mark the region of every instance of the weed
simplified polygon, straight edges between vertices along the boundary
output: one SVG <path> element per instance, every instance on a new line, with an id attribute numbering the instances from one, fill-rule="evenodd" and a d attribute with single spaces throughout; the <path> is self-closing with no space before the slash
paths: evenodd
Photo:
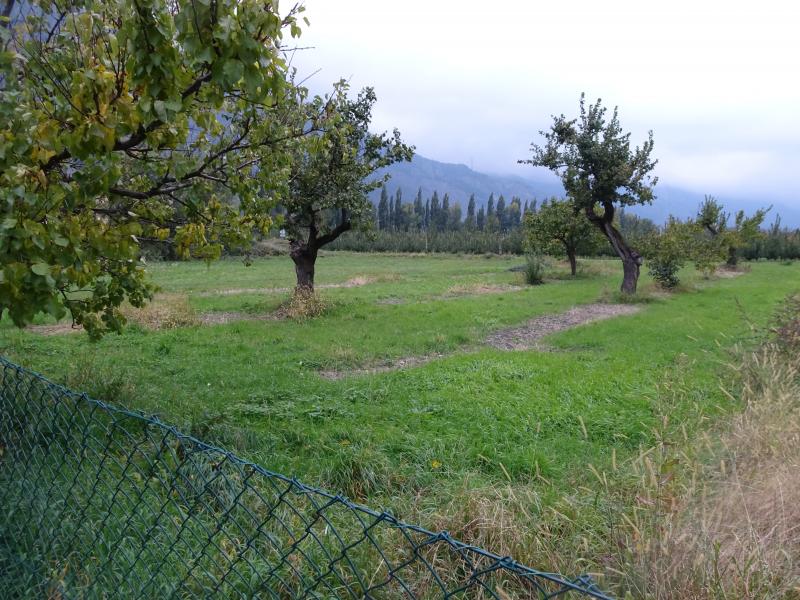
<path id="1" fill-rule="evenodd" d="M 145 328 L 153 330 L 168 329 L 196 325 L 198 321 L 194 311 L 189 304 L 188 298 L 181 294 L 159 294 L 153 301 L 140 308 L 127 305 L 123 307 L 122 313 L 128 320 Z"/>
<path id="2" fill-rule="evenodd" d="M 546 259 L 540 254 L 528 254 L 526 257 L 526 263 L 523 275 L 525 283 L 529 285 L 541 285 L 544 281 L 544 273 L 547 266 Z"/>
<path id="3" fill-rule="evenodd" d="M 278 313 L 282 316 L 289 319 L 297 321 L 302 321 L 315 318 L 322 315 L 331 308 L 330 304 L 318 294 L 311 290 L 304 288 L 300 288 L 295 290 L 289 300 L 279 308 Z"/>

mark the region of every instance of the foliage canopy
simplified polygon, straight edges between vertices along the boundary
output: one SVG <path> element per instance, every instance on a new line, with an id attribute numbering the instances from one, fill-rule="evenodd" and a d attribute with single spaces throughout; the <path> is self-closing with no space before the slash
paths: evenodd
<path id="1" fill-rule="evenodd" d="M 1 29 L 3 51 L 0 55 L 0 270 L 0 311 L 7 309 L 13 321 L 21 327 L 42 311 L 60 318 L 69 310 L 74 320 L 95 336 L 121 327 L 123 320 L 117 308 L 124 300 L 139 306 L 153 293 L 138 257 L 142 240 L 174 244 L 179 256 L 218 257 L 223 244 L 247 243 L 255 229 L 266 230 L 271 224 L 269 212 L 286 186 L 289 158 L 283 146 L 303 134 L 307 125 L 293 116 L 305 93 L 288 82 L 281 44 L 285 33 L 299 36 L 298 7 L 282 16 L 270 0 L 169 1 L 39 0 L 8 4 L 10 18 Z"/>
<path id="2" fill-rule="evenodd" d="M 622 261 L 625 273 L 622 288 L 623 293 L 635 293 L 642 259 L 638 252 L 630 247 L 614 224 L 615 211 L 619 207 L 650 203 L 654 199 L 653 188 L 658 178 L 650 176 L 657 162 L 650 158 L 654 145 L 652 131 L 642 146 L 631 148 L 630 133 L 623 133 L 616 107 L 609 118 L 600 100 L 587 106 L 583 94 L 580 100 L 580 113 L 578 118 L 569 120 L 563 115 L 554 118 L 549 130 L 540 132 L 545 141 L 543 145 L 531 144 L 532 158 L 518 162 L 547 168 L 559 175 L 565 190 L 577 209 L 606 237 Z"/>

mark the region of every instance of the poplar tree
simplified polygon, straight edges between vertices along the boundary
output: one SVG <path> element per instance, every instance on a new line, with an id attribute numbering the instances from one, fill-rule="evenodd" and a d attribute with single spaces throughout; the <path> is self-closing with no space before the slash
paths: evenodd
<path id="1" fill-rule="evenodd" d="M 465 226 L 469 229 L 475 229 L 476 225 L 476 205 L 475 198 L 474 194 L 471 194 L 469 200 L 467 210 L 467 214 Z"/>
<path id="2" fill-rule="evenodd" d="M 389 220 L 388 193 L 385 185 L 381 190 L 380 198 L 378 208 L 378 226 L 379 230 L 387 230 L 389 227 Z"/>
<path id="3" fill-rule="evenodd" d="M 476 219 L 476 226 L 479 231 L 485 231 L 485 211 L 483 206 L 481 206 L 478 211 Z"/>
<path id="4" fill-rule="evenodd" d="M 496 209 L 496 214 L 498 223 L 498 227 L 501 232 L 504 232 L 508 230 L 508 217 L 506 213 L 506 204 L 504 196 L 500 195 L 497 202 Z"/>

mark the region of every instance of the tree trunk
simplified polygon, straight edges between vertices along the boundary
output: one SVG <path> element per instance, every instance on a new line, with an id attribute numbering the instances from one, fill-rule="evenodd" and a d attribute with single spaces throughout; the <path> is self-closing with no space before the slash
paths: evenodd
<path id="1" fill-rule="evenodd" d="M 571 274 L 573 277 L 576 276 L 576 257 L 574 248 L 570 247 L 567 247 L 566 250 L 567 255 L 570 265 Z"/>
<path id="2" fill-rule="evenodd" d="M 637 252 L 628 246 L 620 232 L 615 228 L 611 222 L 603 220 L 599 223 L 600 229 L 609 241 L 622 262 L 624 275 L 622 284 L 620 289 L 623 294 L 632 295 L 636 293 L 640 269 L 643 262 L 642 256 Z"/>
<path id="3" fill-rule="evenodd" d="M 733 246 L 729 246 L 728 251 L 728 256 L 726 264 L 730 267 L 736 267 L 738 263 L 737 249 Z"/>
<path id="4" fill-rule="evenodd" d="M 296 277 L 297 282 L 295 290 L 298 292 L 314 293 L 314 281 L 315 263 L 317 256 L 317 249 L 301 242 L 290 242 L 290 255 L 295 265 Z"/>

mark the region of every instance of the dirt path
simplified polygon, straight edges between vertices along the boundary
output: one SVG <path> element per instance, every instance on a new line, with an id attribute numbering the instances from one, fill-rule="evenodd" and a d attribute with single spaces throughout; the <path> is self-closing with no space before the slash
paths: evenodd
<path id="1" fill-rule="evenodd" d="M 292 287 L 277 287 L 275 288 L 233 288 L 200 292 L 194 295 L 201 297 L 226 296 L 232 295 L 251 294 L 289 293 L 295 289 Z M 326 284 L 319 284 L 314 287 L 317 289 L 331 289 L 360 287 L 372 283 L 379 282 L 378 278 L 366 276 L 357 276 L 342 283 Z"/>
<path id="2" fill-rule="evenodd" d="M 531 320 L 520 326 L 494 331 L 484 340 L 484 344 L 497 349 L 510 351 L 535 349 L 542 350 L 546 348 L 538 342 L 546 336 L 585 324 L 620 316 L 633 314 L 642 309 L 637 305 L 596 303 L 579 306 L 563 313 L 544 315 Z M 317 372 L 321 377 L 331 380 L 338 380 L 348 377 L 355 377 L 419 366 L 449 355 L 441 354 L 405 357 L 370 367 L 348 370 L 327 370 Z"/>
<path id="3" fill-rule="evenodd" d="M 544 315 L 531 320 L 521 326 L 495 331 L 486 338 L 485 343 L 492 347 L 503 350 L 525 350 L 538 348 L 540 339 L 551 334 L 589 323 L 638 312 L 641 307 L 637 305 L 596 303 L 579 306 L 563 313 Z"/>
<path id="4" fill-rule="evenodd" d="M 333 380 L 339 380 L 348 377 L 354 377 L 398 370 L 420 366 L 434 360 L 448 356 L 444 354 L 432 354 L 430 355 L 416 356 L 400 358 L 389 362 L 368 367 L 349 370 L 329 370 L 319 371 L 317 374 L 326 379 Z"/>

